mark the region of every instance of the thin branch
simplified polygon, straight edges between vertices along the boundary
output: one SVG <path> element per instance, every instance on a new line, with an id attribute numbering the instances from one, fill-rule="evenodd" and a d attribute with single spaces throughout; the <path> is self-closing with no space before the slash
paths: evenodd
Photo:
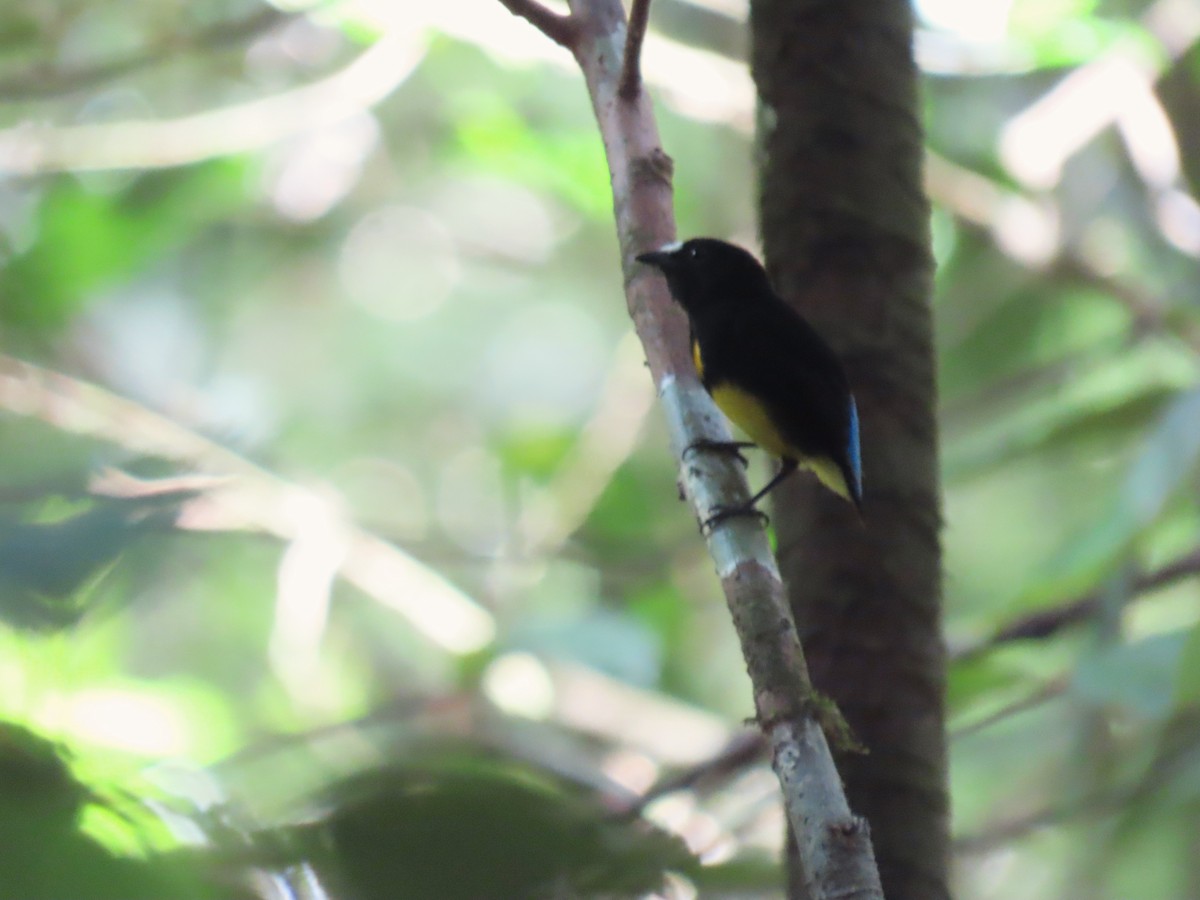
<path id="1" fill-rule="evenodd" d="M 647 806 L 664 796 L 681 791 L 694 788 L 701 783 L 734 775 L 760 760 L 766 748 L 761 731 L 744 731 L 736 735 L 715 755 L 681 771 L 659 780 L 617 813 L 618 817 L 633 818 L 641 815 Z"/>
<path id="2" fill-rule="evenodd" d="M 633 0 L 627 31 L 623 56 L 623 61 L 618 90 L 619 96 L 626 100 L 634 99 L 642 87 L 640 64 L 640 57 L 648 23 L 651 0 Z"/>
<path id="3" fill-rule="evenodd" d="M 978 834 L 961 836 L 953 842 L 957 855 L 986 853 L 1047 827 L 1063 825 L 1083 816 L 1137 815 L 1135 805 L 1157 791 L 1177 795 L 1179 778 L 1192 771 L 1195 752 L 1198 720 L 1194 711 L 1184 710 L 1166 724 L 1153 759 L 1143 767 L 1141 775 L 1131 783 L 1114 785 L 1056 806 L 1033 811 L 1015 818 L 995 823 Z"/>
<path id="4" fill-rule="evenodd" d="M 991 852 L 1042 829 L 1065 825 L 1085 816 L 1102 816 L 1115 813 L 1129 802 L 1133 793 L 1127 789 L 1112 789 L 1094 794 L 1058 807 L 1045 808 L 1008 820 L 996 823 L 981 833 L 960 836 L 953 841 L 953 848 L 956 856 L 977 855 Z"/>
<path id="5" fill-rule="evenodd" d="M 525 19 L 552 40 L 568 49 L 574 49 L 578 35 L 578 29 L 574 17 L 556 13 L 544 6 L 536 0 L 499 0 L 513 14 Z"/>
<path id="6" fill-rule="evenodd" d="M 972 661 L 998 646 L 1023 640 L 1039 640 L 1052 637 L 1071 627 L 1091 620 L 1100 609 L 1101 599 L 1099 592 L 1089 592 L 1052 607 L 1017 617 L 999 628 L 987 639 L 953 652 L 950 658 L 954 664 Z M 1137 575 L 1130 586 L 1131 597 L 1135 598 L 1200 573 L 1200 547 L 1155 570 Z"/>
<path id="7" fill-rule="evenodd" d="M 1011 702 L 978 720 L 951 730 L 950 739 L 954 741 L 966 738 L 1019 714 L 1032 710 L 1061 696 L 1068 690 L 1071 681 L 1065 676 L 1059 676 L 1037 687 L 1034 691 Z"/>

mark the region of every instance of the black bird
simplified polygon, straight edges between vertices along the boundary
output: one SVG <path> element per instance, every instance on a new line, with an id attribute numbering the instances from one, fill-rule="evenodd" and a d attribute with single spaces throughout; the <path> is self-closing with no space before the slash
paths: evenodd
<path id="1" fill-rule="evenodd" d="M 713 238 L 696 238 L 637 256 L 637 260 L 662 270 L 672 295 L 689 317 L 694 362 L 700 378 L 718 407 L 758 445 L 781 460 L 780 471 L 742 509 L 722 511 L 717 517 L 749 510 L 780 482 L 798 468 L 808 468 L 829 489 L 854 504 L 861 515 L 862 480 L 858 414 L 842 364 L 825 340 L 773 290 L 764 267 L 749 252 L 735 245 Z"/>

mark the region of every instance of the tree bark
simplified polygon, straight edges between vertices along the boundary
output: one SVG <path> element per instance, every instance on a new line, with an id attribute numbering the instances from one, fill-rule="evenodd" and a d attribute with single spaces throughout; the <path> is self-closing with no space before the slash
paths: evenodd
<path id="1" fill-rule="evenodd" d="M 928 229 L 928 205 L 921 188 L 922 137 L 912 48 L 912 14 L 906 0 L 862 0 L 853 4 L 814 0 L 752 0 L 753 71 L 760 95 L 761 222 L 766 260 L 775 285 L 831 342 L 845 361 L 862 420 L 865 514 L 861 525 L 848 504 L 818 487 L 814 479 L 795 477 L 776 493 L 777 553 L 816 688 L 835 699 L 869 754 L 842 756 L 838 762 L 852 807 L 869 821 L 885 895 L 891 900 L 948 897 L 948 808 L 944 719 L 945 653 L 940 630 L 940 506 L 938 485 L 935 374 L 930 303 L 932 265 Z M 793 853 L 793 897 L 807 897 Z"/>

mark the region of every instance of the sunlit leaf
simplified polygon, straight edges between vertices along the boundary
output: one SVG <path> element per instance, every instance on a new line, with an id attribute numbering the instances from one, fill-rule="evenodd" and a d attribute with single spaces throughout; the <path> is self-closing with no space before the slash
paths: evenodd
<path id="1" fill-rule="evenodd" d="M 1127 20 L 1097 14 L 1099 3 L 1095 0 L 1016 0 L 1011 11 L 1009 33 L 1011 38 L 1030 50 L 1038 66 L 1057 67 L 1083 62 L 1110 48 L 1117 40 L 1141 37 L 1141 33 L 1134 23 Z"/>
<path id="2" fill-rule="evenodd" d="M 249 894 L 231 882 L 218 886 L 198 859 L 143 853 L 144 842 L 130 856 L 115 851 L 79 828 L 86 810 L 108 809 L 117 828 L 123 814 L 74 775 L 62 749 L 34 733 L 9 723 L 0 723 L 0 837 L 7 851 L 0 855 L 0 881 L 7 896 L 27 898 L 77 898 L 89 900 L 146 900 L 169 897 L 181 900 L 247 900 Z M 136 827 L 127 817 L 123 823 L 126 830 Z"/>

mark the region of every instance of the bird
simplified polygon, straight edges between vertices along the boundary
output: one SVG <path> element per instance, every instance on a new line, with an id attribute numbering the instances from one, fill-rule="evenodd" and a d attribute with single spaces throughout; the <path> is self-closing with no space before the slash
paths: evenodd
<path id="1" fill-rule="evenodd" d="M 794 471 L 808 468 L 827 489 L 850 502 L 862 517 L 863 489 L 858 412 L 843 365 L 834 350 L 806 320 L 776 293 L 762 264 L 746 249 L 719 239 L 698 237 L 638 255 L 635 260 L 661 270 L 672 296 L 689 318 L 693 361 L 702 383 L 720 410 L 758 446 L 780 460 L 780 470 L 743 506 L 718 509 L 705 525 L 730 515 L 757 514 L 756 504 Z M 701 441 L 687 448 L 741 448 L 746 443 Z"/>

